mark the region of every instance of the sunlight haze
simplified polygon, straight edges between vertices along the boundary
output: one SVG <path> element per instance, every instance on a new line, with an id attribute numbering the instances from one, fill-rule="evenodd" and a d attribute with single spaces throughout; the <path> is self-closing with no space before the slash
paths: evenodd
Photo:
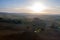
<path id="1" fill-rule="evenodd" d="M 36 13 L 41 14 L 60 14 L 60 0 L 0 0 L 0 12 L 11 12 L 16 13 L 14 12 L 19 13 L 31 13 L 38 14 Z"/>

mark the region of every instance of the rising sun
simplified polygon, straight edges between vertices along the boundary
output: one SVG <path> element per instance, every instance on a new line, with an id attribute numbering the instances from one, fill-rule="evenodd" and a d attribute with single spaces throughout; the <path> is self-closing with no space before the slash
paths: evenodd
<path id="1" fill-rule="evenodd" d="M 34 12 L 37 13 L 38 13 L 46 9 L 46 6 L 39 2 L 37 2 L 33 3 L 31 6 L 27 7 Z"/>

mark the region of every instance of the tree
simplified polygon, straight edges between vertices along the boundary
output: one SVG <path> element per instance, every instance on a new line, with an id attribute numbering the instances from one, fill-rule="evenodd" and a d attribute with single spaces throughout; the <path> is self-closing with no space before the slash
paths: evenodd
<path id="1" fill-rule="evenodd" d="M 46 25 L 44 21 L 38 18 L 35 18 L 33 19 L 32 24 L 33 25 L 33 29 L 35 32 L 36 30 L 40 30 L 41 29 L 43 31 L 45 28 Z M 42 29 L 43 29 L 43 30 Z"/>

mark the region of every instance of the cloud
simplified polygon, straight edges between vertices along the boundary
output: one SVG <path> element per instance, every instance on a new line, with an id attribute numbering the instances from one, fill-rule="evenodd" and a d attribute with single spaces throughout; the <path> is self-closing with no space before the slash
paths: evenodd
<path id="1" fill-rule="evenodd" d="M 25 8 L 0 8 L 0 12 L 10 12 L 21 13 L 28 13 L 32 12 L 32 11 Z"/>
<path id="2" fill-rule="evenodd" d="M 33 13 L 33 11 L 26 8 L 0 8 L 0 12 L 10 12 L 21 13 Z M 60 14 L 60 6 L 56 7 L 51 7 L 41 12 L 43 14 Z"/>
<path id="3" fill-rule="evenodd" d="M 50 8 L 45 10 L 44 12 L 48 14 L 60 14 L 60 7 L 52 7 Z"/>

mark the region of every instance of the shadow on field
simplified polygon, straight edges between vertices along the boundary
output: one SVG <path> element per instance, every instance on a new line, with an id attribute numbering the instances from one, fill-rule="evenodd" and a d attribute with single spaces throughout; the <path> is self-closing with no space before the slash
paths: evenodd
<path id="1" fill-rule="evenodd" d="M 22 33 L 18 33 L 7 35 L 3 36 L 0 40 L 43 40 L 38 36 L 40 35 L 35 34 L 37 33 L 31 32 L 24 32 Z"/>

